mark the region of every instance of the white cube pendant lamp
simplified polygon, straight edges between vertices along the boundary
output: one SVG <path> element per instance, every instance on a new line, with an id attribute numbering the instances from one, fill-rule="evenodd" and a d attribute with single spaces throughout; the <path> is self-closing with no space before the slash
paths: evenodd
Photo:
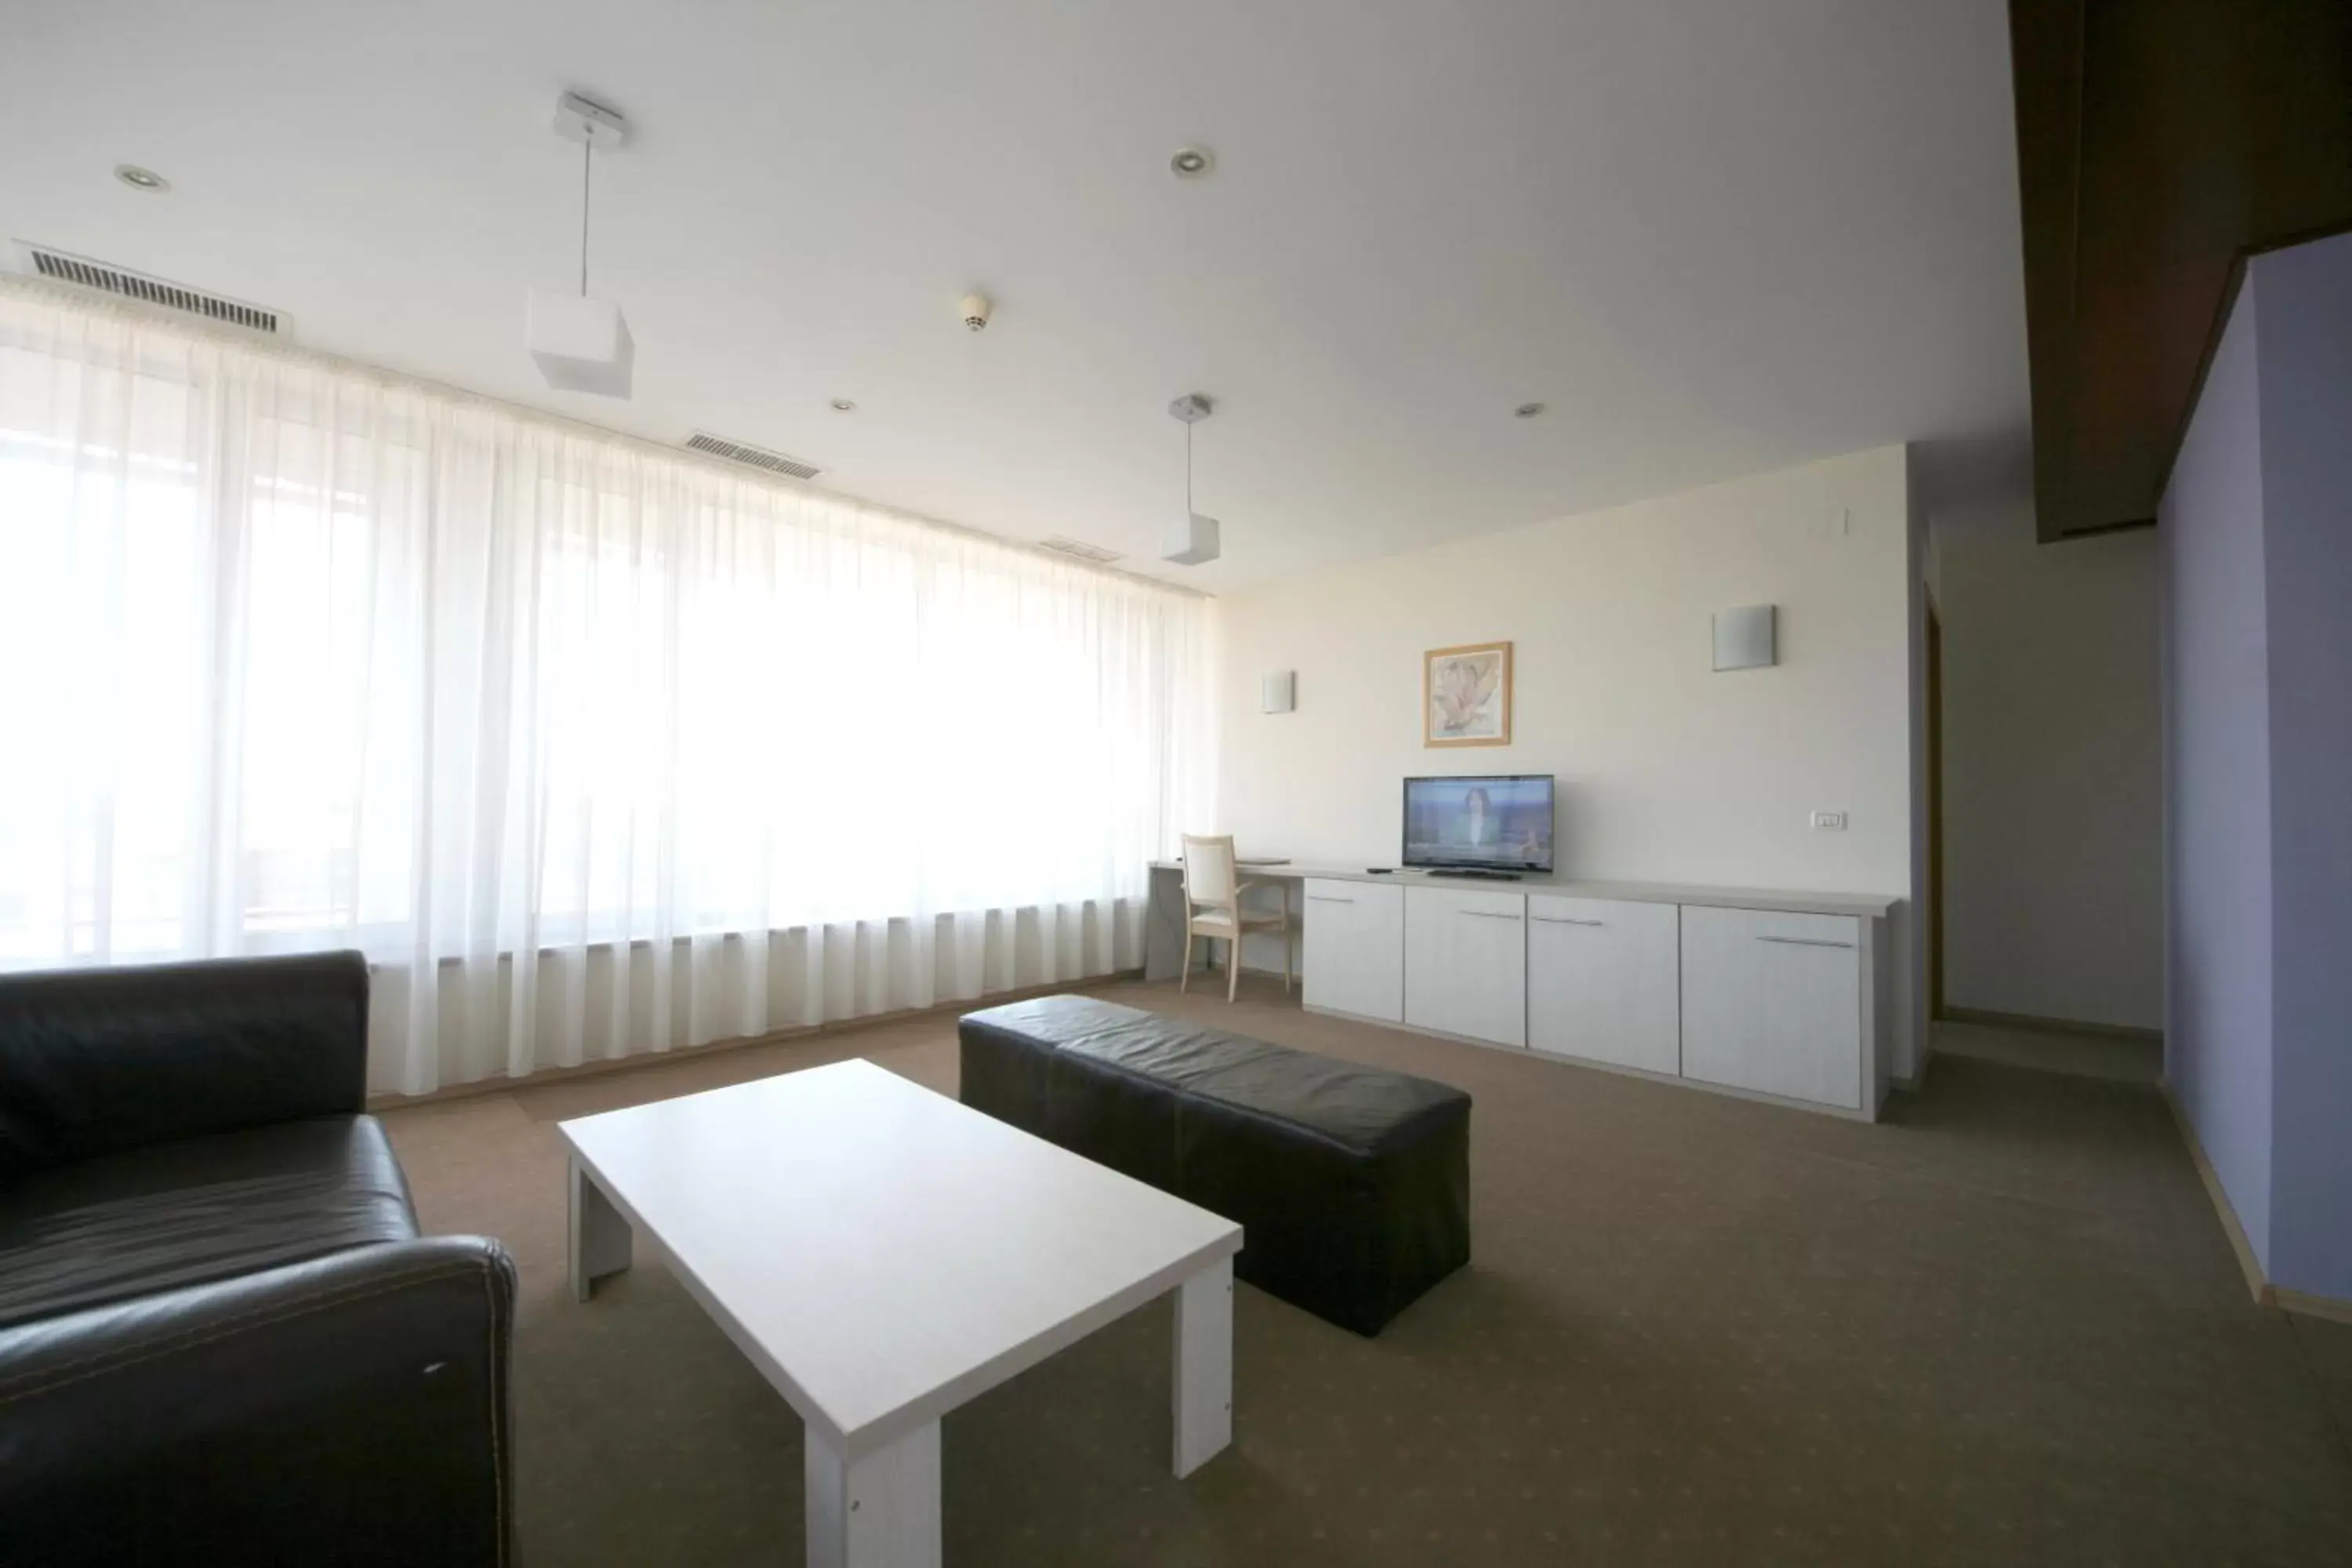
<path id="1" fill-rule="evenodd" d="M 625 399 L 631 395 L 634 342 L 618 306 L 608 301 L 534 288 L 528 291 L 526 305 L 526 339 L 529 349 L 549 387 Z"/>
<path id="2" fill-rule="evenodd" d="M 1170 415 L 1185 424 L 1186 517 L 1181 521 L 1171 523 L 1161 541 L 1161 558 L 1169 563 L 1190 566 L 1215 561 L 1221 553 L 1221 531 L 1219 521 L 1192 510 L 1192 426 L 1213 413 L 1213 403 L 1206 395 L 1193 394 L 1177 398 L 1169 406 Z"/>
<path id="3" fill-rule="evenodd" d="M 578 295 L 534 288 L 526 290 L 526 344 L 549 387 L 627 400 L 633 385 L 634 342 L 618 305 L 588 295 L 589 195 L 593 152 L 619 147 L 625 137 L 625 124 L 619 113 L 569 92 L 559 102 L 553 128 L 563 138 L 582 143 L 583 151 L 580 286 Z"/>
<path id="4" fill-rule="evenodd" d="M 1221 552 L 1220 526 L 1218 520 L 1191 512 L 1185 521 L 1172 526 L 1162 540 L 1162 559 L 1173 564 L 1196 565 L 1217 560 Z"/>

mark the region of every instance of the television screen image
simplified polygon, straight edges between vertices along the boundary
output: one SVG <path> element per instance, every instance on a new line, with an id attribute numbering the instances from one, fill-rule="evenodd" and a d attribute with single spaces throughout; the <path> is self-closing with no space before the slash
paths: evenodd
<path id="1" fill-rule="evenodd" d="M 1404 783 L 1403 864 L 1410 867 L 1489 868 L 1517 871 L 1550 871 L 1553 867 L 1553 778 L 1550 774 L 1485 777 L 1408 778 Z"/>

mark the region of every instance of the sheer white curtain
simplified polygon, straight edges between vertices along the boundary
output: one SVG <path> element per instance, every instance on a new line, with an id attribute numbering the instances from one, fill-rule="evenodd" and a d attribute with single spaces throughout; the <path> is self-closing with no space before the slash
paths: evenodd
<path id="1" fill-rule="evenodd" d="M 372 1086 L 396 1091 L 759 1033 L 1110 971 L 1139 962 L 1146 861 L 1209 816 L 1213 632 L 1203 601 L 814 492 L 742 478 L 523 412 L 11 283 L 0 295 L 0 966 L 17 969 L 356 945 L 376 963 Z"/>

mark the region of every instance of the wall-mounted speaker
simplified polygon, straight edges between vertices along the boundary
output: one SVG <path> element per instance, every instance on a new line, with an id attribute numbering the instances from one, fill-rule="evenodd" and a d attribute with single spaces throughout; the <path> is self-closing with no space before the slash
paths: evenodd
<path id="1" fill-rule="evenodd" d="M 1288 713 L 1295 709 L 1296 683 L 1296 671 L 1284 670 L 1265 673 L 1261 683 L 1262 711 L 1268 714 Z"/>
<path id="2" fill-rule="evenodd" d="M 1777 663 L 1776 605 L 1761 605 L 1717 611 L 1713 617 L 1714 670 L 1720 671 L 1770 667 Z"/>

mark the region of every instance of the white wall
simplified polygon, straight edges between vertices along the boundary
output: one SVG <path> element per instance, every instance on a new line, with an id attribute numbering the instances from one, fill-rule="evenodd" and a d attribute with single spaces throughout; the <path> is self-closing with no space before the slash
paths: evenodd
<path id="1" fill-rule="evenodd" d="M 2352 1006 L 2352 623 L 2342 608 L 2352 588 L 2352 235 L 2338 235 L 2250 259 L 2161 502 L 2168 915 L 2167 1076 L 2271 1287 L 2352 1306 L 2352 1058 L 2346 1022 Z"/>
<path id="2" fill-rule="evenodd" d="M 1392 865 L 1399 855 L 1402 778 L 1412 773 L 1554 773 L 1559 781 L 1556 843 L 1559 869 L 1572 876 L 1911 896 L 1912 883 L 1911 605 L 1916 572 L 1904 448 L 1893 447 L 1677 495 L 1376 560 L 1220 601 L 1224 688 L 1219 799 L 1244 851 Z M 1490 749 L 1425 750 L 1421 742 L 1422 655 L 1428 647 L 1512 639 L 1517 659 L 1514 744 Z M 1780 606 L 1780 665 L 1769 670 L 1711 672 L 1711 612 L 1756 602 Z M 1913 965 L 1898 963 L 1896 1073 L 1912 1076 Z M 1297 669 L 1297 711 L 1276 717 L 1257 711 L 1261 673 Z M 1847 811 L 1848 832 L 1812 831 L 1810 812 Z M 1895 934 L 1897 955 L 1912 952 L 1906 909 Z"/>
<path id="3" fill-rule="evenodd" d="M 1961 519 L 1939 529 L 1945 700 L 1946 1004 L 1950 1006 L 2132 1027 L 2160 1028 L 2164 1009 L 2158 547 L 2154 530 L 2039 545 L 2029 511 Z"/>

